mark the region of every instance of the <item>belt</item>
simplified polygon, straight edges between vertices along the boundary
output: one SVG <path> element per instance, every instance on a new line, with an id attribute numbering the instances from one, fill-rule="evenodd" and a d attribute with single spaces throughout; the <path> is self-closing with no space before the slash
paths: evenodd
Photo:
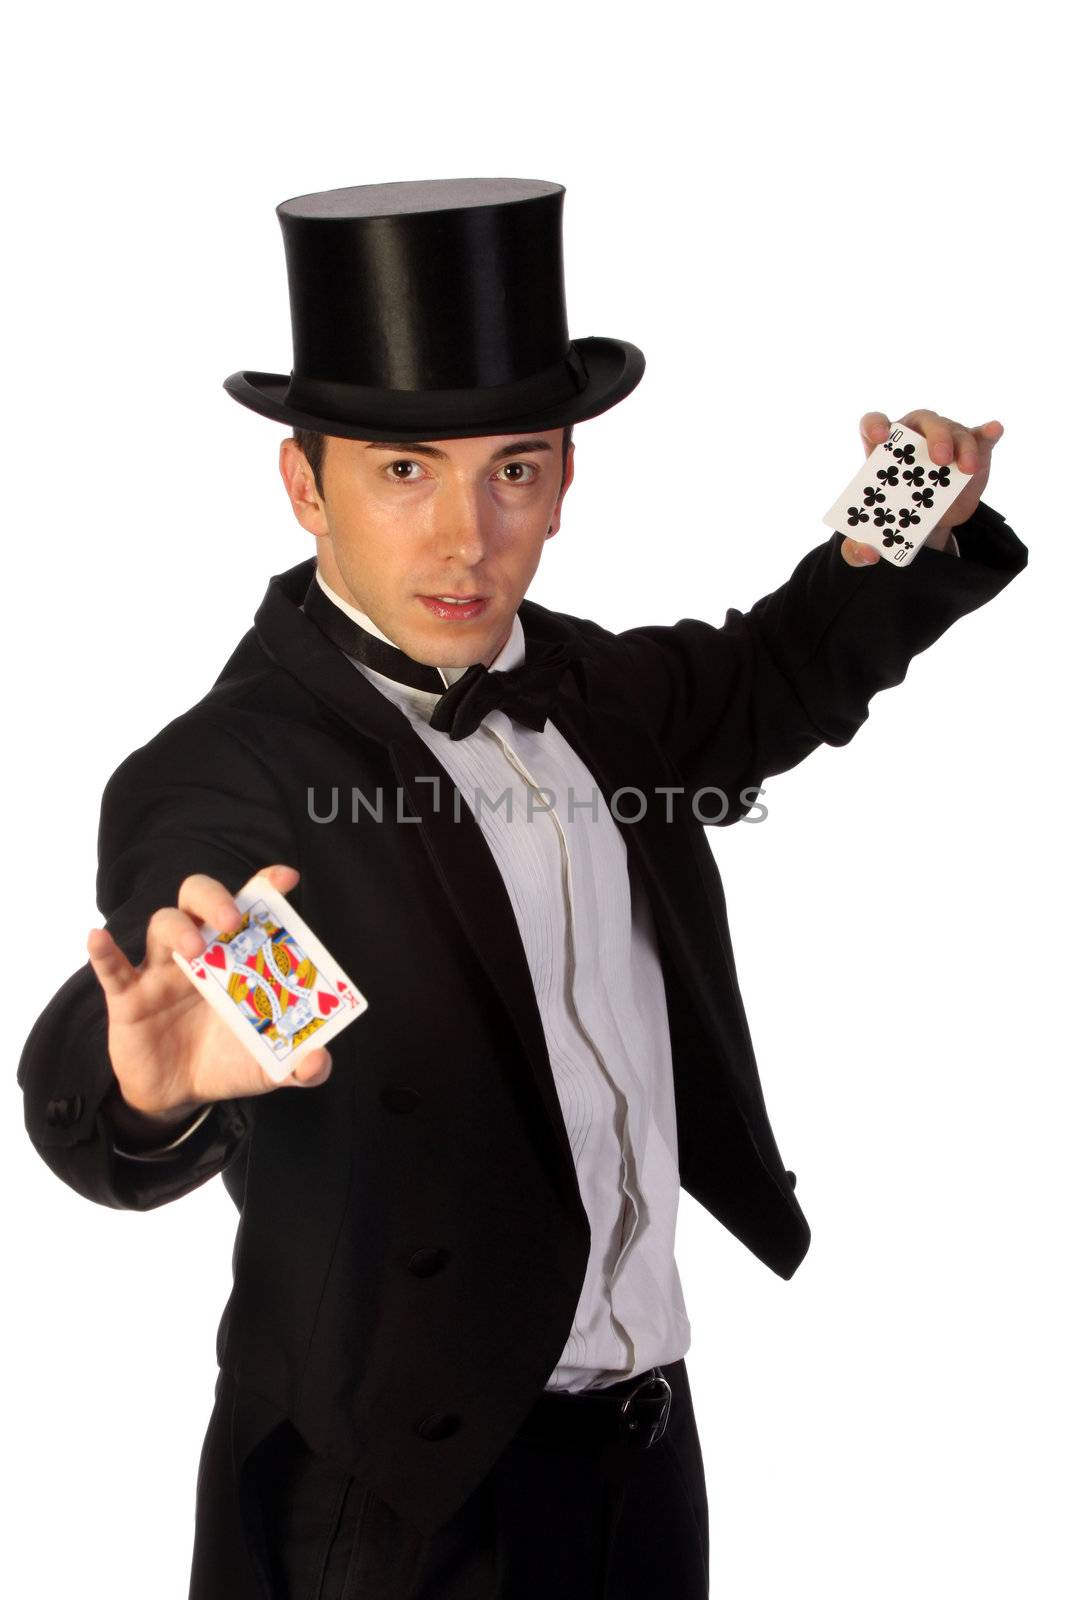
<path id="1" fill-rule="evenodd" d="M 545 1391 L 538 1399 L 519 1430 L 519 1437 L 544 1441 L 599 1445 L 621 1442 L 632 1448 L 647 1449 L 654 1445 L 666 1432 L 672 1396 L 671 1386 L 662 1368 L 657 1366 L 642 1375 L 599 1389 L 588 1389 L 574 1393 L 563 1391 Z"/>

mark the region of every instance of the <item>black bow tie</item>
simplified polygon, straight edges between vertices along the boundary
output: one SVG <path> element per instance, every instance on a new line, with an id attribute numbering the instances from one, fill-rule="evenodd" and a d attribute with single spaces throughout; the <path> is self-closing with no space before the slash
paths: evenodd
<path id="1" fill-rule="evenodd" d="M 577 641 L 561 641 L 539 652 L 534 658 L 513 669 L 492 671 L 481 663 L 474 663 L 446 689 L 438 670 L 415 661 L 404 652 L 367 631 L 330 599 L 314 574 L 301 609 L 343 652 L 395 681 L 441 696 L 430 718 L 430 726 L 458 741 L 475 731 L 489 711 L 497 709 L 538 732 L 543 730 L 567 673 L 571 673 L 586 687 L 582 662 L 589 650 Z"/>

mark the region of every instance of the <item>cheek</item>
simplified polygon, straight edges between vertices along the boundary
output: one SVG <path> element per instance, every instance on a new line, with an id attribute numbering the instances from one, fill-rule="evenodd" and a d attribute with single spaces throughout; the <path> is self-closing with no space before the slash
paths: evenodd
<path id="1" fill-rule="evenodd" d="M 401 537 L 397 523 L 371 508 L 363 507 L 360 515 L 346 526 L 344 540 L 346 556 L 351 567 L 367 581 L 374 582 L 377 576 L 386 577 L 403 566 L 403 552 L 410 541 Z"/>
<path id="2" fill-rule="evenodd" d="M 513 558 L 507 565 L 509 574 L 516 590 L 525 593 L 533 576 L 537 570 L 543 553 L 545 542 L 544 529 L 540 529 L 536 538 L 526 541 L 521 548 L 516 549 Z"/>

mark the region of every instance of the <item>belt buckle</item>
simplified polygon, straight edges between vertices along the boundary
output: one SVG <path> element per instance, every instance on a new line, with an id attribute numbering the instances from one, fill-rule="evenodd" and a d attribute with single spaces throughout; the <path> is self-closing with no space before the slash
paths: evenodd
<path id="1" fill-rule="evenodd" d="M 637 1448 L 649 1449 L 666 1431 L 671 1401 L 671 1387 L 657 1366 L 625 1397 L 620 1410 L 620 1427 L 625 1441 Z"/>

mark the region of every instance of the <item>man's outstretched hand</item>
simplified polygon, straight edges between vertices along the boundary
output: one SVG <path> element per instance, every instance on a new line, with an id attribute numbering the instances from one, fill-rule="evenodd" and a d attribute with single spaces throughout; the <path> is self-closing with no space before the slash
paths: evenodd
<path id="1" fill-rule="evenodd" d="M 961 471 L 972 479 L 953 502 L 942 519 L 923 543 L 931 548 L 945 550 L 952 529 L 966 521 L 975 511 L 988 480 L 992 450 L 1004 432 L 1002 424 L 995 419 L 972 429 L 928 409 L 917 409 L 896 420 L 924 435 L 931 457 L 940 465 L 947 465 L 955 459 Z M 890 420 L 884 413 L 869 412 L 860 421 L 860 431 L 866 456 L 886 440 L 890 431 Z M 844 538 L 841 555 L 852 566 L 866 566 L 882 559 L 876 549 L 855 539 Z"/>
<path id="2" fill-rule="evenodd" d="M 160 907 L 147 921 L 145 960 L 135 969 L 106 929 L 92 929 L 87 940 L 88 959 L 105 995 L 109 1020 L 108 1049 L 120 1096 L 132 1113 L 164 1123 L 178 1121 L 207 1102 L 263 1094 L 283 1086 L 310 1087 L 326 1082 L 333 1062 L 325 1046 L 309 1052 L 282 1084 L 273 1084 L 258 1061 L 190 983 L 171 955 L 174 948 L 190 959 L 204 950 L 203 924 L 231 933 L 241 925 L 242 914 L 225 885 L 204 874 L 191 874 L 180 885 L 176 906 Z M 283 894 L 291 890 L 301 876 L 295 867 L 275 865 L 260 869 Z"/>

